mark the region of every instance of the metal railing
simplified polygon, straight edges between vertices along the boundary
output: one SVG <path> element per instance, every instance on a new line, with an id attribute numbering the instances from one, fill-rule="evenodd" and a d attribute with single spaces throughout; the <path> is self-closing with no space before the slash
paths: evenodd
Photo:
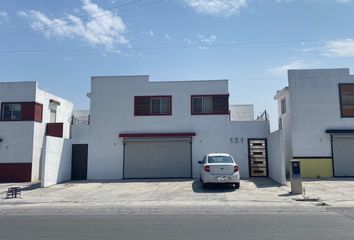
<path id="1" fill-rule="evenodd" d="M 265 109 L 264 112 L 257 116 L 256 121 L 269 121 L 269 115 Z"/>
<path id="2" fill-rule="evenodd" d="M 90 123 L 90 115 L 86 116 L 76 116 L 72 115 L 69 119 L 70 120 L 68 120 L 71 125 L 89 125 Z"/>

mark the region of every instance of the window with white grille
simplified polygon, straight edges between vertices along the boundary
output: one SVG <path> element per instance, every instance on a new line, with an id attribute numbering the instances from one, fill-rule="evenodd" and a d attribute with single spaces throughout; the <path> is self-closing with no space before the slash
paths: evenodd
<path id="1" fill-rule="evenodd" d="M 195 95 L 191 97 L 191 115 L 208 114 L 229 114 L 229 110 L 228 95 L 215 95 L 201 96 Z"/>
<path id="2" fill-rule="evenodd" d="M 135 116 L 139 116 L 158 115 L 171 115 L 172 113 L 171 100 L 171 96 L 137 96 L 135 97 L 135 101 L 134 108 Z"/>
<path id="3" fill-rule="evenodd" d="M 15 121 L 20 120 L 22 119 L 21 104 L 19 103 L 5 103 L 4 105 L 3 103 L 1 119 L 4 121 Z"/>

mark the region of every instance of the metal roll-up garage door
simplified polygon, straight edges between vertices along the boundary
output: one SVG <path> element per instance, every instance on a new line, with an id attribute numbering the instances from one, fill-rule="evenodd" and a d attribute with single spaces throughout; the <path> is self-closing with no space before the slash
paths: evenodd
<path id="1" fill-rule="evenodd" d="M 191 138 L 177 138 L 175 139 L 124 139 L 124 178 L 191 178 Z"/>
<path id="2" fill-rule="evenodd" d="M 333 136 L 333 153 L 334 171 L 334 175 L 338 177 L 353 176 L 354 176 L 354 136 L 351 136 L 340 135 L 336 136 Z"/>

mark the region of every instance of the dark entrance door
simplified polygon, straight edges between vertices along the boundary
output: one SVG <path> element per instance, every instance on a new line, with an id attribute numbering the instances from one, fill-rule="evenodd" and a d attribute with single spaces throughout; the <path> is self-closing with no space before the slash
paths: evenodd
<path id="1" fill-rule="evenodd" d="M 252 177 L 268 177 L 268 170 L 267 143 L 266 139 L 248 139 L 249 159 L 249 176 Z"/>
<path id="2" fill-rule="evenodd" d="M 88 148 L 88 144 L 73 144 L 72 147 L 72 164 L 71 179 L 74 180 L 86 180 L 87 178 L 87 170 Z"/>

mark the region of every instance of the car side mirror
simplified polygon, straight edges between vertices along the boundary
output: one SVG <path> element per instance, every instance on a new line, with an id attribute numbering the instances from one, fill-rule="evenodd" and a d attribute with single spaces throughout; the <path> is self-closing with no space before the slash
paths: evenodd
<path id="1" fill-rule="evenodd" d="M 198 164 L 202 164 L 202 161 L 198 161 Z"/>

